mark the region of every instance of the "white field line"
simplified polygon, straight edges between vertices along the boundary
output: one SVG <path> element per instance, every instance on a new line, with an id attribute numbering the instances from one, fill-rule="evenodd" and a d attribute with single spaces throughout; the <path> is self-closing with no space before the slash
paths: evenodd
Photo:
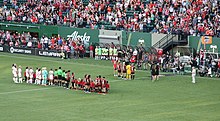
<path id="1" fill-rule="evenodd" d="M 0 95 L 8 94 L 19 93 L 25 92 L 38 91 L 51 89 L 53 88 L 36 88 L 38 89 L 33 89 L 25 90 L 21 90 L 8 92 L 1 92 Z"/>

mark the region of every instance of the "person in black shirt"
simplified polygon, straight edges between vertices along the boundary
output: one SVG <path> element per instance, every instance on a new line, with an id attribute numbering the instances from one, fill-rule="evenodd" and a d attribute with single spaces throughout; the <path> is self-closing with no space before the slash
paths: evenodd
<path id="1" fill-rule="evenodd" d="M 152 78 L 152 82 L 154 82 L 156 77 L 156 70 L 155 65 L 152 65 L 151 74 Z"/>

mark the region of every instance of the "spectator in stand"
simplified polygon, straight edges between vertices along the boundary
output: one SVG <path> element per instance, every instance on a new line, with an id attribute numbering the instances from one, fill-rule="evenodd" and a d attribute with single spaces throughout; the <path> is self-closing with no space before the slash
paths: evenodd
<path id="1" fill-rule="evenodd" d="M 93 58 L 93 54 L 94 48 L 92 44 L 92 42 L 90 46 L 89 45 L 90 54 L 90 58 Z"/>
<path id="2" fill-rule="evenodd" d="M 16 0 L 12 2 L 11 1 L 12 9 L 7 8 L 7 2 L 4 3 L 2 7 L 2 15 L 0 20 L 5 21 L 26 22 L 30 22 L 34 24 L 39 23 L 41 24 L 62 25 L 77 27 L 85 27 L 93 29 L 101 28 L 110 29 L 124 30 L 131 31 L 138 31 L 158 33 L 171 33 L 175 34 L 182 33 L 193 35 L 204 35 L 219 36 L 220 17 L 219 8 L 220 1 L 216 0 L 160 0 L 152 2 L 143 2 L 140 0 L 128 0 L 130 1 L 122 0 L 118 0 L 114 3 L 108 0 L 102 0 L 98 1 L 90 0 L 87 6 L 83 1 L 79 2 L 78 0 L 67 1 L 63 1 L 59 0 L 54 2 L 50 0 L 30 0 L 18 6 L 18 2 Z"/>

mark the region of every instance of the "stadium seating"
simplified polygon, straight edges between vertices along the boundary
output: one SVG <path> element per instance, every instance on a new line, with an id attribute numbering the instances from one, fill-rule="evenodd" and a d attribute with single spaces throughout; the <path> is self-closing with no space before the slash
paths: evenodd
<path id="1" fill-rule="evenodd" d="M 3 20 L 5 21 L 28 22 L 42 24 L 53 24 L 78 27 L 90 28 L 95 29 L 101 28 L 113 30 L 118 30 L 141 31 L 147 32 L 168 33 L 174 33 L 179 29 L 188 34 L 193 35 L 203 35 L 220 36 L 220 13 L 219 0 L 173 0 L 122 0 L 83 0 L 79 3 L 78 0 L 66 0 L 63 2 L 60 0 L 53 0 L 57 2 L 53 3 L 48 0 L 28 0 L 14 0 L 13 3 L 0 1 L 0 5 L 4 8 L 2 13 L 6 13 L 10 10 L 12 14 L 6 14 Z M 141 29 L 139 25 L 142 21 L 145 25 Z M 53 21 L 47 23 L 47 20 L 53 18 Z M 39 12 L 43 14 L 43 18 L 39 16 Z M 22 20 L 24 15 L 27 19 Z M 15 4 L 20 7 L 16 8 L 15 9 Z"/>

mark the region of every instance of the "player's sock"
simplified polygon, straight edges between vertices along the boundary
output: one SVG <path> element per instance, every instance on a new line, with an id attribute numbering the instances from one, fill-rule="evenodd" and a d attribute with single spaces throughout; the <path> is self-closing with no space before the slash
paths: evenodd
<path id="1" fill-rule="evenodd" d="M 22 83 L 22 78 L 19 78 L 19 83 Z"/>
<path id="2" fill-rule="evenodd" d="M 15 83 L 19 83 L 16 81 L 18 80 L 16 76 L 15 78 Z"/>

